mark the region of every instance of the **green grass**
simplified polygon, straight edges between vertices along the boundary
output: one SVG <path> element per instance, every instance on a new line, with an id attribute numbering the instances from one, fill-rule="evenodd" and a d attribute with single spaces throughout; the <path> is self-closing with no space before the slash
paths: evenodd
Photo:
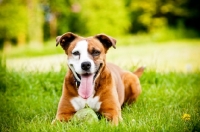
<path id="1" fill-rule="evenodd" d="M 24 57 L 22 58 L 36 57 L 40 56 L 60 54 L 63 53 L 63 49 L 59 46 L 56 47 L 55 39 L 44 43 L 44 45 L 32 44 L 28 44 L 20 47 L 14 46 L 9 46 L 4 48 L 3 52 L 7 58 L 19 58 Z M 139 46 L 144 47 L 148 45 L 154 45 L 152 46 L 159 45 L 163 45 L 170 44 L 177 45 L 188 44 L 193 46 L 198 45 L 200 44 L 200 39 L 178 39 L 166 40 L 160 41 L 160 40 L 150 36 L 146 35 L 139 35 L 135 36 L 128 36 L 120 37 L 116 38 L 117 42 L 116 47 L 117 45 L 117 50 L 119 47 L 134 46 Z"/>
<path id="2" fill-rule="evenodd" d="M 119 43 L 129 43 L 129 45 L 123 46 L 118 44 L 116 49 L 110 48 L 107 54 L 107 61 L 112 62 L 124 68 L 129 69 L 134 65 L 139 65 L 137 66 L 146 65 L 149 69 L 153 68 L 160 72 L 176 71 L 179 72 L 189 72 L 193 71 L 200 70 L 200 40 L 188 40 L 174 41 L 158 43 L 152 43 L 137 45 L 130 45 L 131 41 L 130 39 L 124 39 L 123 41 L 121 38 Z M 16 69 L 27 68 L 30 70 L 39 68 L 41 72 L 42 71 L 50 70 L 49 68 L 59 69 L 60 63 L 66 65 L 66 56 L 63 51 L 61 47 L 56 47 L 52 41 L 51 45 L 44 46 L 41 50 L 41 54 L 28 47 L 26 51 L 21 51 L 15 50 L 6 56 L 7 60 L 7 69 Z M 33 52 L 28 53 L 30 50 Z M 11 56 L 15 54 L 18 55 Z M 38 56 L 42 54 L 42 56 Z M 51 56 L 48 55 L 51 54 Z"/>
<path id="3" fill-rule="evenodd" d="M 200 90 L 200 71 L 196 71 L 188 73 L 177 72 L 159 73 L 154 70 L 147 69 L 141 78 L 141 82 L 143 91 L 137 102 L 129 106 L 125 106 L 122 111 L 123 121 L 116 127 L 110 125 L 106 120 L 102 119 L 98 123 L 88 124 L 78 124 L 74 122 L 64 123 L 59 123 L 55 125 L 51 125 L 51 122 L 55 117 L 57 106 L 61 93 L 62 82 L 66 71 L 64 67 L 58 72 L 37 72 L 15 71 L 7 70 L 5 63 L 1 59 L 0 64 L 0 127 L 0 131 L 5 132 L 33 132 L 38 131 L 51 132 L 70 131 L 107 132 L 118 131 L 123 132 L 140 131 L 138 132 L 155 131 L 159 132 L 162 131 L 174 132 L 193 131 L 200 131 Z M 192 117 L 187 121 L 181 118 L 184 114 L 188 114 Z"/>
<path id="4" fill-rule="evenodd" d="M 19 47 L 21 46 L 9 46 L 4 48 L 3 52 L 7 58 L 17 58 L 24 57 L 26 58 L 36 56 L 40 56 L 56 54 L 61 53 L 63 52 L 62 48 L 60 46 L 56 47 L 56 42 L 52 40 L 51 41 L 45 42 L 44 45 L 34 44 L 29 44 Z"/>
<path id="5" fill-rule="evenodd" d="M 180 40 L 156 43 L 145 38 L 129 37 L 119 39 L 117 49 L 110 49 L 107 56 L 107 60 L 115 63 L 127 69 L 134 70 L 133 64 L 142 65 L 147 63 L 147 68 L 141 79 L 141 83 L 143 91 L 137 102 L 129 106 L 125 106 L 122 111 L 123 121 L 116 127 L 111 126 L 106 120 L 102 119 L 98 123 L 88 124 L 79 124 L 75 122 L 59 123 L 55 125 L 51 125 L 51 121 L 55 118 L 57 107 L 61 93 L 62 85 L 66 70 L 65 64 L 60 71 L 56 72 L 52 70 L 49 72 L 41 72 L 41 68 L 28 73 L 28 67 L 20 69 L 27 60 L 30 62 L 37 61 L 32 57 L 39 56 L 64 53 L 61 47 L 55 48 L 55 42 L 49 42 L 43 47 L 33 46 L 29 45 L 25 47 L 13 47 L 5 54 L 7 61 L 0 59 L 0 131 L 5 132 L 9 131 L 18 132 L 44 131 L 48 132 L 63 131 L 107 131 L 124 131 L 168 131 L 172 132 L 195 131 L 200 131 L 200 77 L 199 61 L 200 49 L 199 40 Z M 188 114 L 192 117 L 188 121 L 181 118 L 184 114 Z M 192 66 L 192 70 L 188 71 L 185 66 Z M 43 64 L 40 57 L 39 58 L 39 67 Z M 14 70 L 11 70 L 10 66 L 14 67 Z M 34 64 L 27 63 L 31 66 Z M 48 59 L 52 60 L 52 56 Z M 19 61 L 20 65 L 17 64 Z M 142 42 L 138 40 L 143 40 Z M 124 44 L 127 46 L 122 46 Z"/>

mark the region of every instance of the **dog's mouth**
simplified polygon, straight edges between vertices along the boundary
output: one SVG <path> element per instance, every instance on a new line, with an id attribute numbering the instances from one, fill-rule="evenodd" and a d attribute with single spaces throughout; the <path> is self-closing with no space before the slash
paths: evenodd
<path id="1" fill-rule="evenodd" d="M 76 82 L 78 89 L 78 93 L 82 98 L 86 99 L 90 97 L 93 93 L 94 89 L 94 86 L 95 82 L 99 75 L 102 68 L 102 65 L 104 64 L 101 63 L 98 68 L 98 70 L 94 73 L 92 73 L 88 72 L 83 74 L 79 74 L 73 71 L 76 81 Z"/>
<path id="2" fill-rule="evenodd" d="M 95 82 L 95 81 L 98 76 L 100 71 L 103 64 L 101 63 L 98 69 L 95 73 L 92 73 L 88 72 L 81 75 L 76 72 L 75 71 L 76 76 L 75 74 L 76 81 L 82 82 L 81 81 L 82 76 L 83 77 L 87 77 L 91 75 L 93 75 L 93 82 Z"/>

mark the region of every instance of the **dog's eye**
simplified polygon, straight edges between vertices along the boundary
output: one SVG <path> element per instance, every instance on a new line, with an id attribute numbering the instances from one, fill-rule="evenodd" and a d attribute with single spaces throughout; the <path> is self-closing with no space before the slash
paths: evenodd
<path id="1" fill-rule="evenodd" d="M 72 53 L 74 55 L 76 55 L 74 56 L 80 55 L 79 51 L 76 51 Z"/>
<path id="2" fill-rule="evenodd" d="M 96 56 L 100 55 L 101 52 L 97 50 L 93 50 L 92 52 L 92 56 Z"/>

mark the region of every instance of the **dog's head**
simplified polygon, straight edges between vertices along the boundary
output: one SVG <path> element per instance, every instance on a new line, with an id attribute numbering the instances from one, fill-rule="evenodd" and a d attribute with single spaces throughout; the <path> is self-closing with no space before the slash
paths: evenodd
<path id="1" fill-rule="evenodd" d="M 65 51 L 65 52 L 68 56 L 68 65 L 77 81 L 81 82 L 80 83 L 78 91 L 79 95 L 84 98 L 89 98 L 94 92 L 94 86 L 95 82 L 106 63 L 105 61 L 106 57 L 107 50 L 112 46 L 115 48 L 116 42 L 117 41 L 113 38 L 104 34 L 100 34 L 90 37 L 85 38 L 77 35 L 70 32 L 68 32 L 56 38 L 56 47 L 59 43 Z"/>

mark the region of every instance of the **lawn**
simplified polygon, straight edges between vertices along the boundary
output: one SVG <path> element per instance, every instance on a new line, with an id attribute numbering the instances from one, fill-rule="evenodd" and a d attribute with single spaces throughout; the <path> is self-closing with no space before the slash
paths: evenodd
<path id="1" fill-rule="evenodd" d="M 189 72 L 197 70 L 200 70 L 200 40 L 183 40 L 163 42 L 154 42 L 138 44 L 133 42 L 132 43 L 130 38 L 126 41 L 120 39 L 116 49 L 110 48 L 107 55 L 107 61 L 112 62 L 126 69 L 130 69 L 134 66 L 145 66 L 149 69 L 155 69 L 156 71 L 163 72 L 173 71 L 180 72 Z M 51 70 L 58 71 L 61 69 L 61 65 L 66 65 L 66 56 L 60 46 L 56 47 L 54 41 L 52 41 L 47 43 L 45 47 L 36 47 L 38 46 L 33 47 L 29 45 L 25 47 L 12 48 L 8 50 L 5 55 L 7 59 L 7 67 L 13 69 L 23 69 L 31 71 L 33 70 L 37 70 L 42 72 Z M 127 45 L 121 45 L 125 43 Z"/>
<path id="2" fill-rule="evenodd" d="M 122 111 L 122 116 L 124 120 L 116 127 L 110 125 L 110 123 L 103 119 L 96 123 L 88 124 L 72 122 L 64 123 L 59 123 L 55 125 L 51 125 L 51 122 L 55 117 L 57 106 L 61 93 L 63 79 L 66 71 L 66 66 L 62 65 L 60 69 L 56 71 L 52 70 L 41 72 L 38 70 L 34 70 L 30 71 L 25 69 L 19 69 L 17 70 L 5 65 L 5 62 L 1 60 L 0 71 L 0 131 L 5 132 L 9 131 L 16 132 L 27 132 L 44 131 L 48 132 L 63 131 L 84 131 L 95 132 L 100 131 L 105 132 L 118 131 L 122 132 L 129 131 L 168 131 L 172 132 L 195 131 L 200 131 L 200 89 L 200 75 L 198 55 L 199 55 L 198 50 L 200 46 L 198 44 L 190 45 L 185 44 L 181 45 L 174 45 L 174 43 L 170 45 L 174 48 L 169 54 L 170 49 L 169 46 L 163 45 L 156 45 L 159 47 L 164 50 L 159 52 L 161 60 L 157 60 L 161 68 L 160 72 L 150 64 L 156 63 L 155 62 L 150 54 L 151 61 L 148 65 L 142 77 L 140 78 L 143 91 L 137 102 L 129 106 L 125 106 Z M 111 50 L 109 53 L 108 60 L 121 64 L 125 68 L 133 71 L 138 65 L 143 65 L 144 57 L 148 61 L 150 60 L 146 58 L 151 52 L 149 51 L 154 51 L 152 46 L 157 46 L 155 45 L 140 45 L 136 46 L 119 47 L 119 50 Z M 174 69 L 163 72 L 162 68 L 166 66 L 162 59 L 162 55 L 167 60 L 167 58 L 176 59 L 169 63 L 178 63 L 179 58 L 184 67 L 188 63 L 192 66 L 192 70 L 186 71 L 182 70 L 179 66 L 174 68 L 181 69 L 181 70 L 174 71 Z M 189 54 L 189 59 L 185 61 L 184 54 L 182 58 L 178 55 L 174 55 L 178 49 L 183 53 Z M 125 60 L 134 54 L 138 57 L 138 62 L 131 61 L 128 65 L 129 60 Z M 134 63 L 136 65 L 127 66 Z M 123 59 L 119 57 L 123 55 Z M 21 60 L 25 58 L 17 58 Z M 12 62 L 13 58 L 10 61 Z"/>

